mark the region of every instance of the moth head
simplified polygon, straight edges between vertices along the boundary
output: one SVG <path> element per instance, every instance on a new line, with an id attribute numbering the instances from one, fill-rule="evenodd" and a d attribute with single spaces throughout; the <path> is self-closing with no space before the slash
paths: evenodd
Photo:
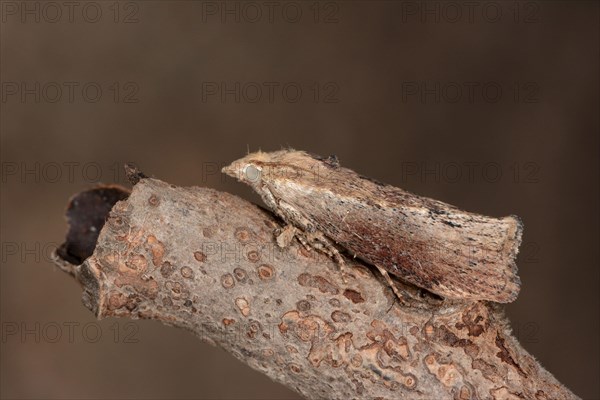
<path id="1" fill-rule="evenodd" d="M 259 152 L 250 154 L 242 158 L 223 168 L 222 172 L 242 182 L 254 187 L 259 186 L 263 180 L 263 172 L 266 160 L 264 155 L 268 154 Z"/>
<path id="2" fill-rule="evenodd" d="M 283 180 L 292 180 L 297 183 L 308 176 L 305 169 L 313 163 L 319 163 L 315 159 L 302 152 L 294 151 L 290 149 L 267 153 L 263 152 L 258 152 L 249 154 L 242 158 L 223 168 L 222 172 L 237 179 L 241 182 L 245 183 L 256 189 L 266 186 L 272 186 L 275 182 Z"/>

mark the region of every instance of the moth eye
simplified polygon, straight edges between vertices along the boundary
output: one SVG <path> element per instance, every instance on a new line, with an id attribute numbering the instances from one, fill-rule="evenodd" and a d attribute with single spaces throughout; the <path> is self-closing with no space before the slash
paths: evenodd
<path id="1" fill-rule="evenodd" d="M 246 181 L 254 183 L 260 181 L 262 172 L 259 168 L 252 164 L 248 164 L 244 169 L 243 172 L 244 178 Z"/>

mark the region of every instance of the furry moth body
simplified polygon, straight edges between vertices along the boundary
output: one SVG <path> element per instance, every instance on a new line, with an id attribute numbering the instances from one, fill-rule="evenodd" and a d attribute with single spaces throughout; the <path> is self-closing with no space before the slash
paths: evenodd
<path id="1" fill-rule="evenodd" d="M 310 244 L 329 240 L 356 256 L 410 283 L 448 299 L 462 300 L 488 300 L 503 303 L 514 301 L 518 295 L 520 284 L 515 261 L 522 235 L 522 225 L 517 217 L 494 218 L 467 212 L 443 202 L 415 195 L 404 190 L 363 177 L 349 169 L 340 167 L 336 158 L 323 159 L 300 151 L 285 150 L 269 153 L 252 153 L 224 168 L 224 172 L 253 187 L 269 207 L 288 224 L 300 230 Z"/>

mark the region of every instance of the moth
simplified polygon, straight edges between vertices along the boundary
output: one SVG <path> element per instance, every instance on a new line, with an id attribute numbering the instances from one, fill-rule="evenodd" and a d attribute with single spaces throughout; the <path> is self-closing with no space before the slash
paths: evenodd
<path id="1" fill-rule="evenodd" d="M 323 158 L 300 151 L 283 150 L 274 152 L 258 152 L 250 154 L 223 168 L 223 172 L 251 186 L 261 197 L 268 207 L 289 225 L 277 236 L 277 243 L 284 247 L 294 236 L 304 243 L 327 253 L 341 261 L 340 248 L 380 269 L 384 275 L 391 274 L 404 281 L 447 299 L 476 301 L 483 300 L 505 303 L 514 301 L 519 293 L 520 285 L 515 259 L 520 245 L 523 227 L 519 218 L 515 216 L 495 218 L 464 211 L 443 202 L 414 194 L 360 175 L 349 169 L 340 166 L 336 157 Z"/>

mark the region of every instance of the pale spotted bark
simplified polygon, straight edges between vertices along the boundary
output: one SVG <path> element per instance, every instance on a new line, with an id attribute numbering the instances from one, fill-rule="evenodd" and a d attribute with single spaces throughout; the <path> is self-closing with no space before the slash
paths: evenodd
<path id="1" fill-rule="evenodd" d="M 103 211 L 101 205 L 87 207 L 83 198 L 77 198 L 70 210 L 71 233 L 67 242 L 56 255 L 56 262 L 80 281 L 84 290 L 83 303 L 99 317 L 152 318 L 173 326 L 187 328 L 204 340 L 221 347 L 253 368 L 309 398 L 338 399 L 364 398 L 397 399 L 567 399 L 578 398 L 535 361 L 511 335 L 508 323 L 498 306 L 487 302 L 440 303 L 425 301 L 417 307 L 403 307 L 377 272 L 355 260 L 347 259 L 346 283 L 332 259 L 317 252 L 307 250 L 296 242 L 285 248 L 277 246 L 273 233 L 279 224 L 270 213 L 234 196 L 208 189 L 176 187 L 158 180 L 142 178 L 135 186 L 130 196 L 115 205 L 94 246 L 77 244 L 78 238 L 86 231 L 83 214 Z M 121 196 L 101 195 L 109 204 Z"/>

